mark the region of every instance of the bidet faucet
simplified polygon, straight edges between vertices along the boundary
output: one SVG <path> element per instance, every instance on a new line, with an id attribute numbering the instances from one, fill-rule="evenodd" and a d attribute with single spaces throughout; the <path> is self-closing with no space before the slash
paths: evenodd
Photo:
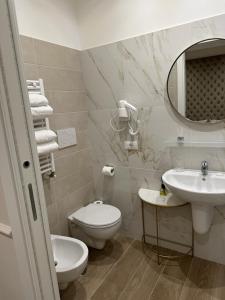
<path id="1" fill-rule="evenodd" d="M 201 171 L 203 176 L 206 176 L 208 173 L 208 162 L 205 160 L 201 162 Z"/>

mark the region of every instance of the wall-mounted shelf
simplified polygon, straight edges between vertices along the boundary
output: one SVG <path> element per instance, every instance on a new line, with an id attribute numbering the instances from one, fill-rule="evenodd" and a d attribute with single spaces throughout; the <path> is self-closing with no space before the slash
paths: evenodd
<path id="1" fill-rule="evenodd" d="M 225 148 L 225 141 L 219 141 L 211 142 L 203 141 L 205 142 L 189 141 L 185 141 L 181 143 L 180 143 L 176 141 L 165 141 L 165 146 L 170 147 L 199 147 L 216 148 Z"/>

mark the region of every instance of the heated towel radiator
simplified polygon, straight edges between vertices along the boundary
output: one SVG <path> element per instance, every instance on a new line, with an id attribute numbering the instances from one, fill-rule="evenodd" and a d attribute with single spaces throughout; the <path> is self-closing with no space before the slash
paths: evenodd
<path id="1" fill-rule="evenodd" d="M 51 177 L 55 177 L 55 171 L 54 154 L 52 153 L 48 153 L 50 154 L 46 154 L 39 156 L 40 168 L 41 174 L 44 175 L 48 175 Z M 37 79 L 39 80 L 27 80 L 27 85 L 28 93 L 35 93 L 43 95 L 45 95 L 44 88 L 43 80 L 41 79 Z M 37 131 L 37 130 L 50 129 L 49 124 L 49 120 L 45 116 L 45 118 L 34 120 L 33 121 L 34 130 Z"/>

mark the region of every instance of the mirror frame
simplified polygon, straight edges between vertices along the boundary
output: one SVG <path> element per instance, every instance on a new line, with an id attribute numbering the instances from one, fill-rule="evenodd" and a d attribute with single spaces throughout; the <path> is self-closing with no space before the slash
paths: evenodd
<path id="1" fill-rule="evenodd" d="M 186 48 L 180 53 L 172 64 L 169 70 L 169 72 L 167 76 L 166 85 L 166 92 L 169 106 L 173 113 L 182 123 L 188 125 L 188 126 L 201 131 L 213 131 L 218 130 L 224 128 L 225 124 L 225 118 L 217 121 L 215 122 L 207 122 L 195 121 L 187 118 L 180 113 L 174 106 L 171 100 L 169 93 L 169 81 L 170 75 L 174 66 L 179 58 L 189 49 L 194 46 L 200 43 L 201 42 L 213 40 L 213 39 L 218 40 L 224 40 L 225 42 L 225 37 L 212 37 L 214 38 L 209 38 L 203 39 L 197 42 Z M 196 127 L 197 124 L 197 129 Z"/>

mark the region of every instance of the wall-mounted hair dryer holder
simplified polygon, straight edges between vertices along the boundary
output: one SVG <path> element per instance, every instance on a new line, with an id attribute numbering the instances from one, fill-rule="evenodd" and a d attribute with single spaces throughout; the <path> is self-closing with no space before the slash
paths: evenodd
<path id="1" fill-rule="evenodd" d="M 130 119 L 130 115 L 129 110 L 135 111 L 135 112 L 137 111 L 136 107 L 135 107 L 129 103 L 125 100 L 120 100 L 119 103 L 119 107 L 118 111 L 120 120 L 122 121 L 126 121 Z"/>

